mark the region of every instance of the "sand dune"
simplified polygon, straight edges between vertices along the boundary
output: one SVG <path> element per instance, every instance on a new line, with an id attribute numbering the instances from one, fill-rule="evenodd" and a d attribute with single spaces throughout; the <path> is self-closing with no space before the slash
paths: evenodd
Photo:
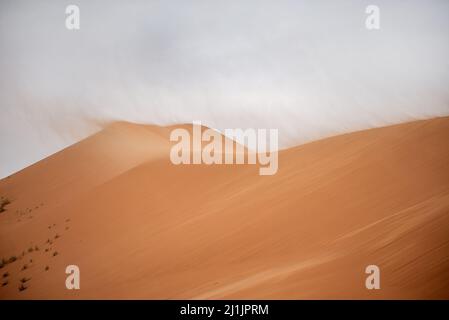
<path id="1" fill-rule="evenodd" d="M 24 170 L 0 181 L 0 194 L 12 201 L 0 215 L 0 258 L 17 257 L 17 261 L 4 265 L 0 274 L 7 272 L 7 285 L 0 287 L 0 299 L 51 298 L 135 298 L 139 299 L 264 298 L 268 299 L 337 298 L 406 298 L 449 298 L 449 118 L 439 118 L 340 135 L 279 152 L 279 170 L 275 176 L 259 176 L 256 165 L 200 165 L 174 166 L 169 160 L 169 128 L 119 123 Z M 79 265 L 81 272 L 81 290 L 65 289 L 65 267 L 71 264 Z M 365 266 L 377 264 L 381 271 L 381 290 L 365 289 Z M 28 278 L 23 291 L 18 290 L 20 279 Z"/>

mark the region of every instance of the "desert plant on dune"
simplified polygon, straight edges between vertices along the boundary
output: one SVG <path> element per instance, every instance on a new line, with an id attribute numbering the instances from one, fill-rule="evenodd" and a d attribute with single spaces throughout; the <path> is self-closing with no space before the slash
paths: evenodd
<path id="1" fill-rule="evenodd" d="M 6 211 L 5 207 L 9 204 L 11 203 L 9 199 L 7 198 L 3 198 L 3 196 L 0 200 L 0 213 Z"/>
<path id="2" fill-rule="evenodd" d="M 23 291 L 27 289 L 27 288 L 28 287 L 24 286 L 23 282 L 21 285 L 20 283 L 19 290 L 19 291 Z"/>
<path id="3" fill-rule="evenodd" d="M 2 268 L 9 263 L 9 260 L 8 260 L 4 258 L 3 257 L 0 261 L 0 268 Z"/>
<path id="4" fill-rule="evenodd" d="M 17 257 L 15 256 L 11 256 L 8 261 L 7 263 L 12 263 L 16 261 L 17 259 Z"/>
<path id="5" fill-rule="evenodd" d="M 9 274 L 10 273 L 6 272 L 3 274 L 3 278 L 5 278 L 9 276 Z"/>
<path id="6" fill-rule="evenodd" d="M 46 266 L 45 269 L 45 271 L 48 271 L 49 270 L 49 266 Z"/>
<path id="7" fill-rule="evenodd" d="M 58 255 L 58 252 L 56 250 L 53 254 L 54 257 Z"/>
<path id="8" fill-rule="evenodd" d="M 24 277 L 20 279 L 21 284 L 22 283 L 25 283 L 29 281 L 30 280 L 32 279 L 30 278 L 28 278 Z"/>

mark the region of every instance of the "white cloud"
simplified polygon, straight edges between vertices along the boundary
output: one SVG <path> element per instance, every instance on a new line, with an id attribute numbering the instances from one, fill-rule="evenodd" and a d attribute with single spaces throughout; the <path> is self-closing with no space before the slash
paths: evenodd
<path id="1" fill-rule="evenodd" d="M 128 1 L 85 0 L 76 2 L 81 11 L 81 28 L 78 32 L 65 30 L 65 7 L 72 2 L 56 1 L 10 1 L 0 3 L 0 106 L 2 113 L 0 120 L 0 176 L 4 176 L 46 156 L 98 129 L 90 120 L 125 120 L 144 123 L 164 124 L 181 123 L 199 120 L 218 129 L 240 127 L 279 128 L 281 148 L 333 134 L 413 119 L 449 114 L 449 21 L 446 16 L 449 3 L 443 0 L 375 1 L 381 12 L 381 30 L 371 32 L 365 28 L 365 7 L 372 3 L 365 1 Z"/>

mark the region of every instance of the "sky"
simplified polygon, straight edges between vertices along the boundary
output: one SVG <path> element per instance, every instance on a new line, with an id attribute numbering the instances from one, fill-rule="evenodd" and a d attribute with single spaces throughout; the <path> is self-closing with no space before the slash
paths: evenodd
<path id="1" fill-rule="evenodd" d="M 284 148 L 341 133 L 418 119 L 449 115 L 449 0 L 361 0 L 229 1 L 160 1 L 74 0 L 66 1 L 0 0 L 0 178 L 9 175 L 99 130 L 106 123 L 117 120 L 162 125 L 199 121 L 218 130 L 229 128 L 274 128 L 279 130 L 279 146 Z M 80 30 L 68 30 L 65 25 L 67 5 L 76 4 L 80 10 Z M 368 15 L 365 11 L 368 5 L 376 5 L 380 10 L 380 30 L 370 30 L 364 25 Z"/>

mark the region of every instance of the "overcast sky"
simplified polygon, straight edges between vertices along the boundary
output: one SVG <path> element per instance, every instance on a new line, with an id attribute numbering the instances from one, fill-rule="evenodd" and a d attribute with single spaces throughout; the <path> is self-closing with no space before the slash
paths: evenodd
<path id="1" fill-rule="evenodd" d="M 163 125 L 198 120 L 214 128 L 279 128 L 280 147 L 286 147 L 338 133 L 422 118 L 449 114 L 449 0 L 367 1 L 346 0 L 244 1 L 135 1 L 90 0 L 66 1 L 0 0 L 0 177 L 10 174 L 77 141 L 99 129 L 101 123 L 113 120 L 122 120 Z M 65 9 L 71 3 L 80 7 L 80 30 L 70 31 L 65 28 Z M 380 7 L 380 30 L 367 30 L 365 9 L 370 3 Z"/>

